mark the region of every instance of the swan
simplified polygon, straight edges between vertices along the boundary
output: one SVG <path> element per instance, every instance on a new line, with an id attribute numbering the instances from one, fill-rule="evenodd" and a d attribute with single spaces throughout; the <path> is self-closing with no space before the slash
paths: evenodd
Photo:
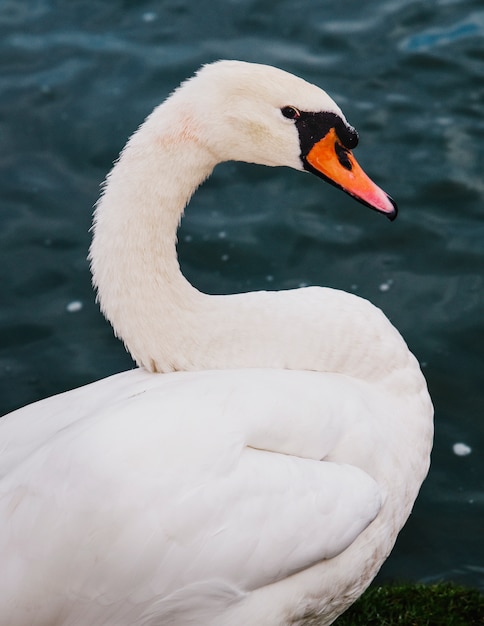
<path id="1" fill-rule="evenodd" d="M 391 551 L 427 473 L 432 442 L 432 405 L 420 367 L 400 335 L 378 308 L 353 294 L 321 287 L 220 296 L 201 294 L 181 275 L 176 252 L 176 232 L 182 214 L 193 192 L 221 161 L 238 160 L 270 166 L 285 166 L 315 174 L 393 220 L 397 205 L 365 175 L 352 154 L 359 137 L 334 101 L 323 90 L 277 68 L 237 61 L 220 61 L 204 66 L 152 112 L 129 140 L 107 178 L 95 211 L 90 261 L 100 307 L 140 367 L 22 408 L 0 419 L 0 579 L 0 621 L 3 626 L 143 625 L 330 625 L 368 586 Z"/>

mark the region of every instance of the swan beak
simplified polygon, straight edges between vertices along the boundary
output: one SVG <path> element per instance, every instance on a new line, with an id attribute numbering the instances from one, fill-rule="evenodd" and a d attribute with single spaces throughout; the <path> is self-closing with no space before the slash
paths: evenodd
<path id="1" fill-rule="evenodd" d="M 398 209 L 393 199 L 389 196 L 368 177 L 359 165 L 351 151 L 342 144 L 333 127 L 323 138 L 314 145 L 306 156 L 306 161 L 309 166 L 308 170 L 322 177 L 332 184 L 338 187 L 368 207 L 384 214 L 392 221 L 396 218 Z"/>

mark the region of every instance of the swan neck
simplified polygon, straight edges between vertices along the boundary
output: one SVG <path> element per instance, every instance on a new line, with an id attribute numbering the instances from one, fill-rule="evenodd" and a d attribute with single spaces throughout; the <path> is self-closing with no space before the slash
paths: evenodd
<path id="1" fill-rule="evenodd" d="M 156 357 L 148 356 L 153 345 L 165 343 L 160 335 L 176 332 L 170 325 L 170 320 L 177 320 L 177 311 L 193 309 L 201 294 L 186 281 L 180 270 L 176 252 L 177 230 L 185 208 L 195 190 L 212 172 L 217 160 L 181 120 L 155 109 L 153 113 L 130 139 L 106 180 L 102 195 L 95 209 L 90 259 L 93 279 L 102 311 L 137 362 L 149 369 L 157 369 Z M 158 119 L 166 120 L 161 128 Z"/>
<path id="2" fill-rule="evenodd" d="M 194 191 L 212 171 L 218 160 L 182 116 L 161 128 L 154 113 L 130 140 L 107 179 L 104 192 L 95 211 L 94 234 L 90 255 L 94 282 L 102 310 L 138 364 L 152 371 L 241 368 L 250 367 L 295 369 L 336 372 L 368 380 L 382 379 L 394 372 L 408 366 L 408 351 L 401 337 L 379 310 L 361 298 L 331 289 L 313 288 L 281 292 L 260 292 L 223 296 L 207 296 L 191 286 L 181 273 L 176 254 L 176 232 L 185 207 Z"/>

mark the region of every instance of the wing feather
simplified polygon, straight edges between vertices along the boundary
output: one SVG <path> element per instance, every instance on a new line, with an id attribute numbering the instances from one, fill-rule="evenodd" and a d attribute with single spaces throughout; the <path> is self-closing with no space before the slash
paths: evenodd
<path id="1" fill-rule="evenodd" d="M 5 477 L 0 482 L 0 514 L 6 522 L 0 545 L 2 567 L 9 571 L 9 581 L 2 595 L 27 607 L 41 607 L 44 594 L 61 594 L 68 580 L 71 591 L 88 603 L 95 598 L 110 602 L 151 606 L 155 597 L 185 597 L 184 589 L 216 581 L 233 596 L 276 581 L 342 552 L 377 515 L 382 500 L 379 487 L 369 475 L 354 466 L 319 460 L 331 454 L 359 404 L 345 406 L 337 396 L 350 384 L 345 379 L 313 373 L 244 370 L 156 376 L 133 372 L 111 378 L 115 391 L 111 398 L 107 383 L 90 387 L 100 402 L 91 396 L 84 411 L 78 406 L 75 419 L 69 419 L 71 403 L 79 397 L 68 393 L 51 400 L 52 422 L 44 433 L 34 429 L 31 443 L 23 432 L 15 457 L 15 427 L 6 425 L 2 442 L 10 459 Z M 49 401 L 43 419 L 48 425 Z"/>

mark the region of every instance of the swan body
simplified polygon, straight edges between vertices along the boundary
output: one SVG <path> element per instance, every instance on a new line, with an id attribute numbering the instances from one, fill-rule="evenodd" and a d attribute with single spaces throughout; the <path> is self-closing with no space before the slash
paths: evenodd
<path id="1" fill-rule="evenodd" d="M 0 419 L 0 570 L 2 581 L 0 620 L 3 626 L 101 625 L 142 626 L 331 624 L 367 587 L 390 552 L 428 470 L 432 436 L 432 405 L 418 363 L 383 313 L 362 298 L 317 286 L 293 291 L 211 296 L 200 293 L 181 276 L 176 254 L 176 231 L 182 212 L 194 191 L 220 161 L 232 159 L 310 171 L 329 180 L 371 207 L 394 218 L 396 205 L 361 173 L 352 153 L 357 134 L 324 91 L 275 68 L 225 60 L 205 67 L 151 114 L 129 141 L 109 176 L 96 210 L 90 259 L 102 310 L 140 367 L 25 407 Z"/>

